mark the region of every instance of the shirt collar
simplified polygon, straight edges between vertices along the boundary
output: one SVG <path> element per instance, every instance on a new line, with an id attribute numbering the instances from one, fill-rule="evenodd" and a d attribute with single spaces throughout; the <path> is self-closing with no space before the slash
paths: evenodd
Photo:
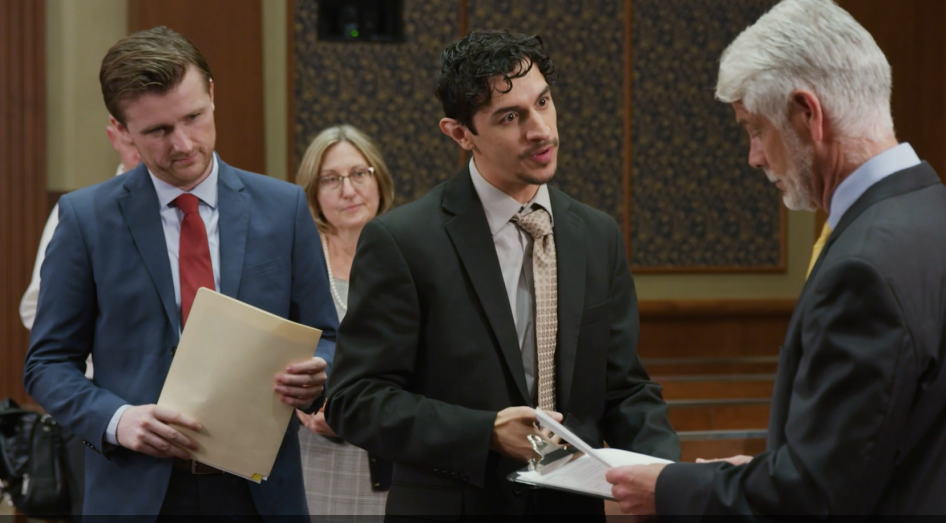
<path id="1" fill-rule="evenodd" d="M 492 235 L 496 235 L 502 227 L 509 223 L 515 214 L 534 205 L 538 205 L 547 211 L 554 228 L 554 220 L 547 184 L 541 184 L 533 199 L 528 203 L 523 205 L 510 196 L 500 190 L 487 181 L 478 170 L 472 158 L 469 164 L 472 182 L 483 206 L 490 229 Z"/>
<path id="2" fill-rule="evenodd" d="M 834 231 L 845 212 L 872 186 L 887 177 L 895 173 L 920 164 L 920 160 L 912 147 L 907 143 L 902 143 L 873 157 L 859 167 L 839 185 L 832 196 L 829 216 L 827 222 L 829 227 Z"/>
<path id="3" fill-rule="evenodd" d="M 216 208 L 217 202 L 218 159 L 215 152 L 212 158 L 212 166 L 211 171 L 208 177 L 189 192 L 207 205 L 212 208 Z M 179 196 L 186 192 L 179 188 L 165 182 L 156 177 L 149 169 L 148 172 L 155 187 L 161 208 L 167 206 Z"/>

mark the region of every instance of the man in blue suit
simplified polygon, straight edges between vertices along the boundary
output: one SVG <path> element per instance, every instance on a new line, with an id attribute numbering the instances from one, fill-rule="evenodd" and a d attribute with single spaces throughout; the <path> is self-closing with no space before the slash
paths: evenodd
<path id="1" fill-rule="evenodd" d="M 47 251 L 31 347 L 25 366 L 25 384 L 30 395 L 65 427 L 87 443 L 85 514 L 139 514 L 143 515 L 214 514 L 264 515 L 307 514 L 294 416 L 288 429 L 269 479 L 259 485 L 192 461 L 188 450 L 197 446 L 177 428 L 200 430 L 200 421 L 156 404 L 197 289 L 205 286 L 277 315 L 324 331 L 314 358 L 275 377 L 274 389 L 285 403 L 302 409 L 318 407 L 334 347 L 337 318 L 331 299 L 319 239 L 302 190 L 294 185 L 230 167 L 216 157 L 212 75 L 206 61 L 188 40 L 163 26 L 131 35 L 114 45 L 103 60 L 100 76 L 106 106 L 122 136 L 138 149 L 143 164 L 123 176 L 67 195 L 60 200 L 60 222 Z M 84 378 L 85 359 L 91 352 L 96 365 L 94 382 Z"/>

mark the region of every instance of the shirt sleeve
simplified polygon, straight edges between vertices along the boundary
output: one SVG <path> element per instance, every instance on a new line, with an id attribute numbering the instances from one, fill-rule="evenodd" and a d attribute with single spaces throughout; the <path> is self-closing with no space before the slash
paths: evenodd
<path id="1" fill-rule="evenodd" d="M 45 258 L 46 249 L 59 222 L 59 209 L 57 203 L 54 207 L 47 221 L 42 234 L 32 275 L 31 281 L 21 300 L 19 311 L 22 322 L 26 328 L 31 330 L 34 322 L 38 303 L 40 280 L 40 272 L 42 264 Z"/>
<path id="2" fill-rule="evenodd" d="M 117 409 L 109 423 L 106 430 L 106 441 L 111 444 L 115 445 L 119 445 L 117 438 L 117 427 L 123 413 L 132 406 L 126 404 Z"/>

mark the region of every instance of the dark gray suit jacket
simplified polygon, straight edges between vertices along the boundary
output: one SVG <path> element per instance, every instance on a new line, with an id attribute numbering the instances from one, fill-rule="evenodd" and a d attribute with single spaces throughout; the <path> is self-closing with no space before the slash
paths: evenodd
<path id="1" fill-rule="evenodd" d="M 799 298 L 780 357 L 769 428 L 767 451 L 746 465 L 736 467 L 726 464 L 676 464 L 668 466 L 657 480 L 657 514 L 946 514 L 946 374 L 942 373 L 946 349 L 946 189 L 927 163 L 896 173 L 871 187 L 845 214 L 829 238 Z"/>
<path id="2" fill-rule="evenodd" d="M 511 309 L 484 211 L 465 166 L 458 176 L 419 199 L 371 221 L 362 232 L 352 269 L 348 312 L 342 323 L 326 409 L 328 422 L 343 439 L 396 463 L 387 506 L 388 515 L 459 517 L 474 514 L 521 514 L 527 511 L 525 490 L 505 479 L 507 474 L 525 465 L 488 450 L 496 412 L 511 406 L 531 405 Z M 610 217 L 550 188 L 558 269 L 559 328 L 556 361 L 557 409 L 567 415 L 566 423 L 588 442 L 600 446 L 605 439 L 611 446 L 678 460 L 680 451 L 679 441 L 669 424 L 659 385 L 650 381 L 636 354 L 639 329 L 636 295 L 619 227 Z M 556 513 L 603 513 L 601 500 L 556 493 L 542 509 Z"/>

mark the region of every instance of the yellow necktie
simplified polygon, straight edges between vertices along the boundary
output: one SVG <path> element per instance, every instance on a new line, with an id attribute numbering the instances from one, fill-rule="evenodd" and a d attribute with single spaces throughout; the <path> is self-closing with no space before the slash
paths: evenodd
<path id="1" fill-rule="evenodd" d="M 821 234 L 814 244 L 813 250 L 808 270 L 806 274 L 806 278 L 811 272 L 826 242 L 832 231 L 827 222 L 825 221 Z"/>

